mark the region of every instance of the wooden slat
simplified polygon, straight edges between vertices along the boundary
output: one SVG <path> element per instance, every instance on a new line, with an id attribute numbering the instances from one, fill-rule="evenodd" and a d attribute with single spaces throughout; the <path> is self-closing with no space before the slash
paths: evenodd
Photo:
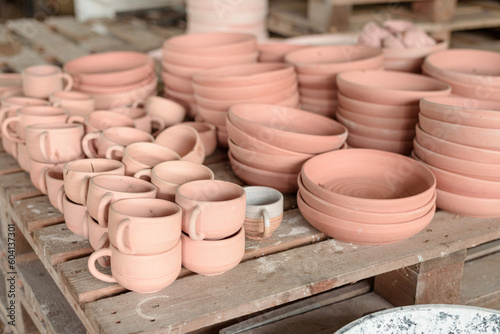
<path id="1" fill-rule="evenodd" d="M 24 172 L 19 173 L 11 174 L 0 176 L 0 193 L 3 192 L 6 200 L 11 203 L 24 199 L 28 198 L 42 195 L 42 193 L 37 189 L 32 184 L 28 173 Z"/>
<path id="2" fill-rule="evenodd" d="M 491 255 L 480 258 L 473 261 L 466 262 L 464 269 L 464 274 L 462 282 L 461 293 L 462 303 L 468 305 L 480 306 L 485 307 L 485 306 L 495 302 L 500 303 L 500 269 L 500 251 Z"/>
<path id="3" fill-rule="evenodd" d="M 0 153 L 0 175 L 10 174 L 22 171 L 21 167 L 19 165 L 15 159 L 9 154 L 5 152 L 4 153 Z"/>
<path id="4" fill-rule="evenodd" d="M 135 25 L 129 24 L 113 21 L 106 21 L 104 23 L 111 34 L 131 44 L 140 51 L 144 52 L 159 48 L 163 45 L 164 37 L 157 34 L 153 32 L 149 29 L 141 25 Z"/>
<path id="5" fill-rule="evenodd" d="M 468 249 L 467 251 L 467 255 L 465 261 L 472 261 L 474 260 L 482 257 L 488 255 L 498 252 L 500 252 L 500 240 L 496 240 Z"/>
<path id="6" fill-rule="evenodd" d="M 39 228 L 56 224 L 64 221 L 64 216 L 56 209 L 50 203 L 47 196 L 39 196 L 32 198 L 26 199 L 14 202 L 9 211 L 14 220 L 24 225 L 24 229 L 31 232 Z"/>

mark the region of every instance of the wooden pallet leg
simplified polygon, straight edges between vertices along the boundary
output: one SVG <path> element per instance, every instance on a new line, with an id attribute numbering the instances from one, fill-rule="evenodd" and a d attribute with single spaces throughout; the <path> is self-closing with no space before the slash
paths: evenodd
<path id="1" fill-rule="evenodd" d="M 423 17 L 428 20 L 435 22 L 446 22 L 452 19 L 455 13 L 456 5 L 458 0 L 430 0 L 428 1 L 416 1 L 412 3 L 412 8 L 413 12 Z"/>
<path id="2" fill-rule="evenodd" d="M 447 304 L 460 304 L 460 289 L 463 272 L 466 250 L 462 250 L 444 257 L 423 262 L 416 265 L 404 268 L 377 276 L 375 279 L 374 290 L 380 295 L 396 306 L 401 306 L 417 304 L 430 304 L 434 303 Z"/>
<path id="3" fill-rule="evenodd" d="M 319 31 L 324 32 L 346 31 L 349 30 L 349 19 L 352 13 L 352 5 L 336 5 L 330 0 L 308 0 L 308 20 L 313 27 Z"/>

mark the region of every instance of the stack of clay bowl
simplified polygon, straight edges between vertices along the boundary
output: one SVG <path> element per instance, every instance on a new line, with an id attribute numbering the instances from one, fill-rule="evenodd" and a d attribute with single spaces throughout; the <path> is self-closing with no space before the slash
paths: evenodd
<path id="1" fill-rule="evenodd" d="M 329 118 L 302 110 L 267 104 L 243 104 L 233 106 L 229 111 L 227 119 L 227 128 L 229 136 L 229 157 L 232 169 L 237 176 L 248 184 L 272 187 L 284 193 L 294 192 L 298 189 L 297 176 L 304 162 L 317 154 L 338 149 L 343 146 L 347 137 L 347 129 L 339 123 Z"/>
<path id="2" fill-rule="evenodd" d="M 437 180 L 437 204 L 441 209 L 463 215 L 481 217 L 500 217 L 500 102 L 484 100 L 479 100 L 457 97 L 434 97 L 422 99 L 420 105 L 419 124 L 417 128 L 413 154 L 415 158 L 425 162 L 433 172 Z"/>
<path id="3" fill-rule="evenodd" d="M 500 101 L 500 72 L 498 64 L 500 63 L 500 53 L 491 51 L 467 49 L 453 49 L 439 52 L 431 55 L 426 58 L 422 66 L 423 73 L 447 83 L 452 87 L 452 94 L 475 99 L 480 99 Z"/>
<path id="4" fill-rule="evenodd" d="M 307 46 L 299 45 L 289 44 L 284 41 L 269 41 L 258 45 L 259 57 L 258 61 L 262 63 L 263 62 L 285 62 L 285 56 L 289 53 L 305 47 Z"/>
<path id="5" fill-rule="evenodd" d="M 227 113 L 231 106 L 244 103 L 259 103 L 274 104 L 289 107 L 297 107 L 299 100 L 299 95 L 297 89 L 297 78 L 292 65 L 279 63 L 270 63 L 266 64 L 252 64 L 232 66 L 199 72 L 193 75 L 193 87 L 198 107 L 199 119 L 205 122 L 213 124 L 217 127 L 220 146 L 227 146 L 227 131 L 225 122 Z"/>
<path id="6" fill-rule="evenodd" d="M 366 149 L 345 149 L 326 153 L 312 158 L 304 164 L 298 180 L 299 190 L 297 196 L 298 206 L 302 214 L 309 223 L 330 237 L 347 242 L 366 244 L 384 244 L 397 242 L 408 238 L 422 231 L 432 220 L 436 206 L 436 179 L 428 167 L 412 159 L 395 153 Z"/>
<path id="7" fill-rule="evenodd" d="M 350 147 L 378 149 L 408 155 L 413 147 L 412 142 L 415 135 L 415 126 L 418 121 L 418 105 L 420 98 L 428 96 L 448 96 L 451 88 L 446 84 L 432 78 L 417 74 L 394 71 L 352 71 L 342 73 L 336 78 L 339 91 L 339 105 L 337 113 L 337 120 L 344 124 L 349 130 L 347 142 Z"/>
<path id="8" fill-rule="evenodd" d="M 291 52 L 285 58 L 287 62 L 295 65 L 298 74 L 300 99 L 302 109 L 317 113 L 323 115 L 333 117 L 335 116 L 337 105 L 337 90 L 336 77 L 339 72 L 353 70 L 382 69 L 383 57 L 381 50 L 363 46 L 341 45 L 336 46 L 326 46 L 310 47 Z"/>
<path id="9" fill-rule="evenodd" d="M 258 57 L 257 44 L 255 36 L 249 34 L 235 33 L 209 33 L 207 34 L 199 34 L 183 35 L 171 38 L 165 41 L 162 48 L 162 77 L 164 84 L 164 95 L 169 98 L 183 104 L 188 110 L 189 116 L 195 117 L 197 113 L 196 102 L 193 88 L 191 84 L 191 79 L 193 74 L 200 71 L 226 66 L 252 63 L 256 62 Z"/>
<path id="10" fill-rule="evenodd" d="M 186 0 L 187 22 L 187 31 L 189 34 L 198 33 L 221 32 L 233 32 L 253 34 L 260 40 L 265 40 L 268 36 L 266 20 L 268 12 L 268 0 L 248 0 L 224 2 L 219 3 L 207 0 Z"/>

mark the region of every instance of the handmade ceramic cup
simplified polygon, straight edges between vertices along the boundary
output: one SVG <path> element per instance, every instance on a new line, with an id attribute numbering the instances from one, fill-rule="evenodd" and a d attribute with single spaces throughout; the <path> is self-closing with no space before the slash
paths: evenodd
<path id="1" fill-rule="evenodd" d="M 204 165 L 188 161 L 167 161 L 158 164 L 151 169 L 143 169 L 134 174 L 134 177 L 141 178 L 148 177 L 153 184 L 158 188 L 157 198 L 164 199 L 170 201 L 175 201 L 175 195 L 178 187 L 187 182 L 198 180 L 214 180 L 214 174 L 211 169 Z"/>
<path id="2" fill-rule="evenodd" d="M 253 239 L 264 239 L 269 237 L 279 226 L 283 217 L 283 196 L 280 192 L 273 188 L 260 186 L 254 186 L 250 187 L 245 187 L 244 189 L 246 193 L 246 210 L 244 226 L 246 237 Z"/>
<path id="3" fill-rule="evenodd" d="M 131 177 L 119 175 L 96 175 L 91 178 L 89 183 L 87 199 L 86 205 L 91 217 L 97 220 L 100 225 L 104 227 L 108 227 L 108 213 L 110 204 L 120 199 L 133 198 L 156 198 L 157 187 L 146 181 Z"/>
<path id="4" fill-rule="evenodd" d="M 87 207 L 83 205 L 75 203 L 68 198 L 67 196 L 63 195 L 62 198 L 62 203 L 64 215 L 65 222 L 67 226 L 70 231 L 85 238 L 89 238 L 88 225 L 88 214 Z"/>
<path id="5" fill-rule="evenodd" d="M 179 275 L 181 268 L 182 258 L 181 253 L 182 249 L 180 239 L 175 246 L 166 252 L 150 255 L 130 255 L 122 253 L 112 245 L 108 248 L 97 251 L 90 256 L 88 263 L 89 270 L 93 276 L 102 281 L 114 283 L 116 282 L 127 289 L 140 293 L 151 293 L 156 292 L 170 285 Z M 112 276 L 99 272 L 95 265 L 95 261 L 104 256 L 111 257 L 111 268 Z"/>
<path id="6" fill-rule="evenodd" d="M 182 211 L 179 206 L 174 203 L 165 200 L 153 198 L 135 198 L 133 199 L 125 199 L 117 201 L 111 204 L 109 210 L 109 214 L 108 231 L 111 243 L 120 250 L 123 254 L 156 254 L 164 252 L 175 246 L 181 237 Z"/>
<path id="7" fill-rule="evenodd" d="M 209 156 L 213 153 L 217 147 L 217 129 L 215 125 L 209 123 L 197 122 L 183 122 L 183 125 L 187 125 L 193 128 L 197 131 L 204 146 L 205 152 L 205 156 Z"/>
<path id="8" fill-rule="evenodd" d="M 100 131 L 113 127 L 135 127 L 135 123 L 130 117 L 112 112 L 108 111 L 96 111 L 84 116 L 86 117 L 75 115 L 69 117 L 68 122 L 71 123 L 78 123 L 83 124 L 85 129 L 85 133 Z"/>
<path id="9" fill-rule="evenodd" d="M 61 165 L 57 165 L 50 168 L 45 172 L 45 182 L 47 191 L 47 195 L 52 206 L 56 208 L 62 213 L 64 213 L 63 199 L 65 195 L 64 192 L 64 186 L 63 169 Z"/>
<path id="10" fill-rule="evenodd" d="M 90 244 L 92 248 L 96 251 L 110 247 L 110 243 L 109 238 L 108 231 L 107 227 L 103 227 L 96 222 L 88 213 L 87 215 L 87 219 L 88 239 Z M 106 257 L 101 257 L 97 260 L 100 265 L 104 267 L 110 267 L 110 260 L 109 256 L 104 256 Z"/>
<path id="11" fill-rule="evenodd" d="M 166 127 L 163 119 L 152 115 L 148 114 L 145 109 L 141 108 L 133 107 L 123 107 L 119 108 L 114 108 L 109 111 L 115 112 L 129 117 L 133 119 L 136 125 L 135 127 L 148 133 L 152 133 L 152 128 L 156 129 L 157 132 L 162 131 Z"/>
<path id="12" fill-rule="evenodd" d="M 44 106 L 48 105 L 48 101 L 42 99 L 29 97 L 17 96 L 10 96 L 12 97 L 5 98 L 1 101 L 0 106 L 0 124 L 8 117 L 12 117 L 16 116 L 16 111 L 21 108 L 27 106 Z"/>
<path id="13" fill-rule="evenodd" d="M 205 240 L 195 241 L 190 238 L 187 234 L 183 233 L 181 238 L 182 242 L 182 262 L 184 267 L 199 274 L 209 276 L 221 274 L 237 266 L 241 261 L 244 255 L 245 249 L 245 232 L 243 226 L 236 233 L 221 240 Z"/>
<path id="14" fill-rule="evenodd" d="M 152 135 L 144 131 L 135 128 L 125 127 L 112 127 L 100 132 L 99 131 L 87 133 L 82 140 L 82 147 L 86 156 L 90 158 L 106 158 L 106 152 L 113 146 L 118 145 L 124 147 L 130 144 L 138 142 L 153 142 L 154 140 Z M 108 155 L 112 159 L 121 160 L 123 156 L 123 152 L 116 150 L 113 153 Z"/>
<path id="15" fill-rule="evenodd" d="M 176 203 L 183 209 L 183 231 L 187 233 L 193 240 L 212 239 L 222 239 L 231 235 L 238 231 L 243 225 L 245 218 L 245 207 L 246 197 L 244 189 L 240 186 L 234 183 L 218 180 L 198 180 L 186 183 L 180 186 L 177 190 L 175 198 Z"/>
<path id="16" fill-rule="evenodd" d="M 199 163 L 203 163 L 205 156 L 205 151 L 204 146 L 197 131 L 191 127 L 182 124 L 178 124 L 170 127 L 161 132 L 155 139 L 155 143 L 169 148 L 178 153 L 182 160 L 195 162 Z"/>
<path id="17" fill-rule="evenodd" d="M 44 194 L 47 194 L 47 190 L 46 179 L 45 175 L 48 170 L 49 169 L 56 166 L 62 167 L 65 164 L 48 163 L 40 162 L 30 159 L 29 165 L 30 167 L 30 179 L 34 186 L 38 189 Z"/>
<path id="18" fill-rule="evenodd" d="M 163 146 L 154 143 L 141 142 L 137 143 L 133 143 L 124 147 L 120 145 L 116 145 L 108 149 L 106 153 L 106 158 L 111 159 L 117 152 L 121 152 L 123 155 L 122 161 L 125 166 L 125 175 L 132 176 L 142 169 L 151 168 L 160 163 L 166 161 L 179 160 L 180 158 L 178 154 L 173 150 Z"/>
<path id="19" fill-rule="evenodd" d="M 83 155 L 81 142 L 84 135 L 84 127 L 80 124 L 56 123 L 49 123 L 47 124 L 35 124 L 29 125 L 26 129 L 26 143 L 29 155 L 32 159 L 40 162 L 53 163 L 68 162 L 76 159 Z"/>
<path id="20" fill-rule="evenodd" d="M 165 126 L 168 127 L 182 122 L 186 116 L 186 112 L 185 108 L 181 105 L 171 100 L 162 97 L 156 96 L 149 96 L 144 103 L 144 108 L 149 115 L 163 119 Z"/>
<path id="21" fill-rule="evenodd" d="M 53 65 L 36 65 L 25 68 L 22 73 L 22 80 L 23 92 L 25 96 L 39 98 L 47 98 L 52 94 L 59 91 L 70 91 L 73 85 L 73 80 L 71 75 L 62 72 L 61 68 Z M 63 81 L 67 82 L 63 86 Z"/>
<path id="22" fill-rule="evenodd" d="M 93 97 L 89 95 L 85 94 L 81 92 L 69 91 L 60 91 L 54 93 L 50 95 L 49 100 L 53 106 L 61 107 L 67 110 L 70 116 L 75 115 L 85 116 L 94 111 L 95 109 L 95 102 Z"/>
<path id="23" fill-rule="evenodd" d="M 25 144 L 23 143 L 15 143 L 17 151 L 16 156 L 16 158 L 20 167 L 25 171 L 29 173 L 30 169 L 30 160 L 27 148 Z"/>
<path id="24" fill-rule="evenodd" d="M 125 169 L 124 165 L 120 161 L 95 158 L 97 159 L 80 159 L 67 163 L 63 166 L 64 190 L 69 199 L 76 203 L 85 205 L 88 191 L 89 179 L 93 176 L 101 174 L 124 175 Z"/>

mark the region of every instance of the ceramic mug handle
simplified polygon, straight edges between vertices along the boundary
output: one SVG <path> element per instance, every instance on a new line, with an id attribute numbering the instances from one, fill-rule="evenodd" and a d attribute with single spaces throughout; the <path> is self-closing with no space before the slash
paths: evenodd
<path id="1" fill-rule="evenodd" d="M 97 158 L 98 154 L 95 149 L 93 143 L 100 138 L 101 134 L 101 132 L 97 131 L 96 132 L 92 132 L 88 133 L 83 137 L 82 142 L 82 148 L 87 158 Z"/>
<path id="2" fill-rule="evenodd" d="M 82 236 L 86 239 L 90 238 L 89 237 L 89 225 L 91 218 L 89 215 L 88 211 L 85 211 L 84 216 L 82 220 L 83 224 L 82 232 L 83 234 Z"/>
<path id="3" fill-rule="evenodd" d="M 261 217 L 262 215 L 264 228 L 261 238 L 267 238 L 270 234 L 271 231 L 270 220 L 269 214 L 265 208 L 264 208 L 260 211 Z"/>
<path id="4" fill-rule="evenodd" d="M 98 250 L 107 248 L 109 245 L 109 237 L 108 232 L 104 232 L 101 236 L 96 245 L 96 251 Z M 100 265 L 104 267 L 109 267 L 111 263 L 110 262 L 110 257 L 108 256 L 103 256 L 105 257 L 101 257 L 97 260 Z"/>
<path id="5" fill-rule="evenodd" d="M 95 265 L 95 261 L 102 257 L 110 257 L 112 256 L 112 252 L 111 248 L 103 248 L 96 251 L 92 254 L 91 255 L 88 261 L 88 266 L 89 270 L 94 277 L 102 281 L 111 283 L 115 283 L 117 282 L 115 278 L 113 276 L 102 273 L 98 271 Z"/>
<path id="6" fill-rule="evenodd" d="M 107 192 L 101 199 L 99 202 L 97 210 L 98 210 L 98 215 L 97 220 L 99 224 L 100 225 L 104 227 L 108 227 L 108 223 L 105 219 L 105 215 L 110 204 L 114 196 L 111 192 Z"/>
<path id="7" fill-rule="evenodd" d="M 80 186 L 80 201 L 82 205 L 86 205 L 86 201 L 87 199 L 89 182 L 90 176 L 86 175 L 84 177 Z"/>
<path id="8" fill-rule="evenodd" d="M 192 211 L 189 216 L 188 220 L 189 226 L 188 224 L 189 235 L 192 240 L 197 241 L 205 239 L 205 235 L 200 233 L 201 234 L 197 234 L 196 229 L 196 222 L 198 217 L 202 210 L 200 206 L 196 204 L 196 206 Z"/>
<path id="9" fill-rule="evenodd" d="M 48 167 L 44 167 L 41 172 L 39 176 L 38 182 L 40 189 L 40 190 L 43 194 L 47 194 L 47 188 L 46 179 L 46 175 L 49 169 Z"/>
<path id="10" fill-rule="evenodd" d="M 152 135 L 155 137 L 162 131 L 166 128 L 166 124 L 164 120 L 163 119 L 156 116 L 151 116 L 151 123 L 153 127 L 157 129 Z"/>
<path id="11" fill-rule="evenodd" d="M 138 100 L 134 102 L 131 107 L 134 108 L 138 108 L 140 106 L 145 104 L 145 101 L 141 100 Z"/>
<path id="12" fill-rule="evenodd" d="M 67 119 L 67 123 L 78 123 L 84 125 L 85 122 L 85 118 L 83 116 L 79 115 L 72 115 Z"/>
<path id="13" fill-rule="evenodd" d="M 130 239 L 130 235 L 133 234 L 130 229 L 132 228 L 132 222 L 129 218 L 125 218 L 120 222 L 116 231 L 116 243 L 117 249 L 121 252 L 125 254 L 135 254 L 135 252 L 133 248 L 126 245 L 125 246 L 124 237 L 127 230 L 129 237 L 129 241 Z"/>
<path id="14" fill-rule="evenodd" d="M 0 124 L 3 123 L 4 120 L 8 117 L 7 115 L 10 110 L 10 108 L 8 107 L 3 107 L 5 108 L 0 108 Z"/>
<path id="15" fill-rule="evenodd" d="M 66 85 L 65 86 L 63 89 L 65 91 L 69 91 L 72 89 L 74 82 L 74 81 L 71 75 L 67 73 L 62 73 L 61 76 L 62 80 L 66 81 Z"/>
<path id="16" fill-rule="evenodd" d="M 124 153 L 125 147 L 121 145 L 114 145 L 110 147 L 106 150 L 106 151 L 105 155 L 106 159 L 111 159 L 118 160 L 113 158 L 113 153 L 118 152 Z"/>
<path id="17" fill-rule="evenodd" d="M 13 117 L 9 117 L 2 123 L 2 127 L 1 127 L 3 135 L 12 141 L 17 143 L 21 143 L 24 141 L 23 140 L 17 137 L 17 134 L 10 131 L 9 127 L 11 123 L 19 123 L 20 118 L 19 116 L 15 116 Z"/>
<path id="18" fill-rule="evenodd" d="M 50 161 L 50 159 L 47 148 L 47 145 L 48 131 L 44 131 L 40 134 L 39 138 L 38 143 L 39 141 L 39 146 L 42 157 L 44 161 Z"/>
<path id="19" fill-rule="evenodd" d="M 143 177 L 147 177 L 150 179 L 147 181 L 150 181 L 152 176 L 152 169 L 148 168 L 146 169 L 144 169 L 140 170 L 134 174 L 134 177 L 140 179 L 142 179 Z"/>

